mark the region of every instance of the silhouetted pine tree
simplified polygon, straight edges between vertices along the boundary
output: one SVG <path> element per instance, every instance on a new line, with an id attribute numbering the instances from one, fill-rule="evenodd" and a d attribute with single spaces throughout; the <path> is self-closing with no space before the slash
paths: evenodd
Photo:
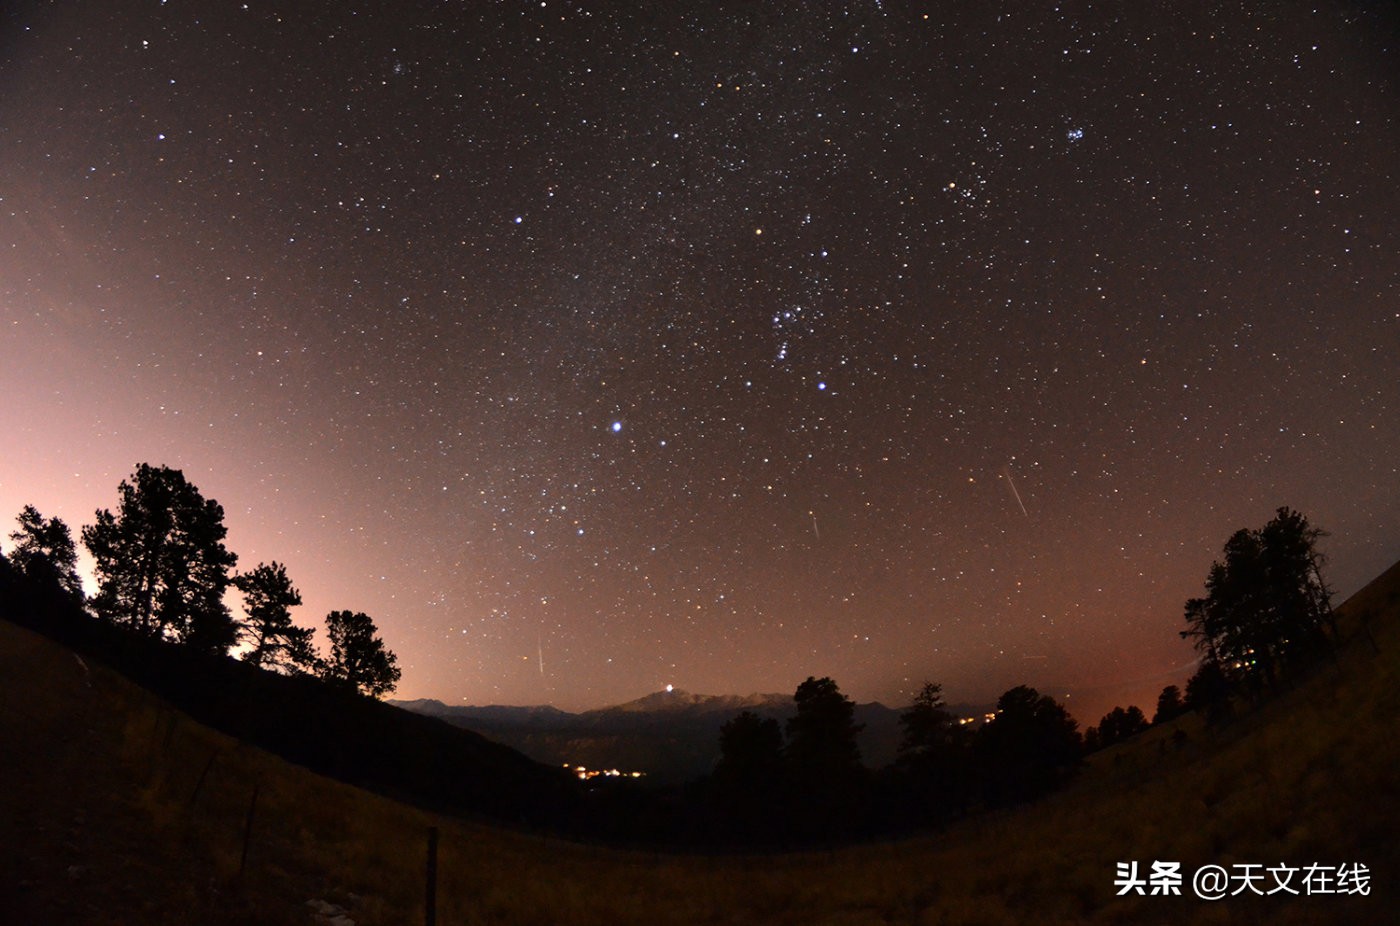
<path id="1" fill-rule="evenodd" d="M 119 485 L 120 500 L 117 514 L 103 508 L 96 513 L 96 524 L 83 528 L 82 539 L 96 561 L 98 592 L 91 602 L 98 615 L 151 635 L 172 639 L 203 651 L 226 653 L 238 639 L 238 627 L 223 600 L 237 556 L 224 547 L 223 509 L 214 500 L 206 500 L 179 470 L 141 464 L 131 479 Z"/>
<path id="2" fill-rule="evenodd" d="M 970 736 L 945 707 L 940 684 L 925 683 L 910 708 L 900 715 L 902 735 L 894 768 L 903 784 L 910 806 L 906 809 L 924 823 L 944 820 L 965 810 L 971 791 Z"/>
<path id="3" fill-rule="evenodd" d="M 1185 712 L 1186 708 L 1183 702 L 1180 688 L 1175 685 L 1167 685 L 1160 694 L 1152 721 L 1154 725 L 1168 722 L 1178 717 Z"/>
<path id="4" fill-rule="evenodd" d="M 300 627 L 292 622 L 290 608 L 301 604 L 300 592 L 293 587 L 283 565 L 274 561 L 270 564 L 261 564 L 250 572 L 236 576 L 232 583 L 243 595 L 247 620 L 243 629 L 243 639 L 252 647 L 241 657 L 246 661 L 266 668 L 285 671 L 310 673 L 316 671 L 318 660 L 312 644 L 313 629 Z"/>
<path id="5" fill-rule="evenodd" d="M 1335 620 L 1331 607 L 1331 591 L 1321 575 L 1324 558 L 1315 545 L 1326 533 L 1311 526 L 1305 516 L 1283 506 L 1261 530 L 1240 529 L 1224 545 L 1224 560 L 1213 563 L 1206 581 L 1206 597 L 1188 600 L 1185 610 L 1187 628 L 1180 635 L 1193 639 L 1231 685 L 1253 693 L 1276 686 L 1285 671 L 1315 658 L 1335 635 Z"/>
<path id="6" fill-rule="evenodd" d="M 809 837 L 834 835 L 845 832 L 865 819 L 866 776 L 856 738 L 863 726 L 854 722 L 854 706 L 829 676 L 819 679 L 810 677 L 798 687 L 794 696 L 798 713 L 787 721 L 787 743 L 784 754 L 793 786 L 794 822 L 799 834 Z"/>
<path id="7" fill-rule="evenodd" d="M 991 804 L 1014 803 L 1034 798 L 1058 785 L 1076 768 L 1080 760 L 1082 743 L 1077 724 L 1060 703 L 1028 686 L 1019 686 L 1004 693 L 998 700 L 996 716 L 978 731 L 974 747 L 986 799 Z"/>
<path id="8" fill-rule="evenodd" d="M 1150 726 L 1142 710 L 1134 705 L 1126 709 L 1117 706 L 1101 719 L 1097 729 L 1100 748 L 1106 748 L 1145 730 Z"/>
<path id="9" fill-rule="evenodd" d="M 76 569 L 77 561 L 75 545 L 67 524 L 57 517 L 45 519 L 33 505 L 25 505 L 17 519 L 20 528 L 9 535 L 15 545 L 8 554 L 8 559 L 21 575 L 35 582 L 52 584 L 80 603 L 84 598 L 82 586 Z"/>
<path id="10" fill-rule="evenodd" d="M 332 611 L 327 615 L 326 625 L 332 651 L 320 668 L 321 677 L 331 683 L 349 687 L 376 698 L 393 691 L 401 676 L 395 655 L 385 647 L 383 640 L 378 636 L 372 619 L 362 612 Z"/>
<path id="11" fill-rule="evenodd" d="M 784 823 L 786 788 L 785 769 L 783 763 L 783 737 L 778 721 L 746 710 L 725 723 L 720 730 L 720 758 L 710 778 L 710 788 L 715 808 L 721 819 L 720 836 L 744 842 L 766 842 L 775 839 Z"/>

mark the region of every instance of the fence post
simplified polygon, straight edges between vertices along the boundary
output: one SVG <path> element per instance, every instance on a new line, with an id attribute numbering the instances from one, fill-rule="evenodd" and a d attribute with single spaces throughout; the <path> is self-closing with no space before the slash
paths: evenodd
<path id="1" fill-rule="evenodd" d="M 242 876 L 246 868 L 250 840 L 254 819 L 254 815 L 259 793 L 260 781 L 255 783 L 246 817 L 242 850 L 238 875 Z"/>
<path id="2" fill-rule="evenodd" d="M 216 747 L 212 752 L 201 772 L 189 800 L 189 806 L 191 810 L 195 807 L 207 777 L 220 754 Z"/>
<path id="3" fill-rule="evenodd" d="M 426 926 L 436 926 L 436 888 L 438 843 L 439 831 L 437 827 L 433 826 L 428 828 L 427 868 L 426 873 L 425 918 Z"/>

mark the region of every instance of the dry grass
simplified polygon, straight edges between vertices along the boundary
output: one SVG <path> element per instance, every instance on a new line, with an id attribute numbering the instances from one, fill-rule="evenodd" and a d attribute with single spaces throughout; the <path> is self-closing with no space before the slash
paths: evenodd
<path id="1" fill-rule="evenodd" d="M 1217 732 L 1190 717 L 1098 755 L 1073 787 L 1036 806 L 980 817 L 925 838 L 825 852 L 753 857 L 689 857 L 608 850 L 432 816 L 306 771 L 204 728 L 108 671 L 80 669 L 71 653 L 8 625 L 0 624 L 0 676 L 6 700 L 0 727 L 7 743 L 30 743 L 0 763 L 17 841 L 34 851 L 4 856 L 16 870 L 0 908 L 32 912 L 35 922 L 314 923 L 305 902 L 316 897 L 344 905 L 358 924 L 422 923 L 427 827 L 440 827 L 439 923 L 448 924 L 777 924 L 1248 923 L 1389 922 L 1400 866 L 1394 841 L 1400 830 L 1400 749 L 1394 736 L 1400 716 L 1400 625 L 1393 593 L 1370 590 L 1364 599 L 1381 652 L 1357 645 L 1311 682 Z M 1179 860 L 1188 872 L 1203 863 L 1366 863 L 1374 874 L 1370 897 L 1236 898 L 1211 905 L 1188 897 L 1116 897 L 1113 882 L 1116 861 Z M 240 872 L 248 810 L 257 789 L 246 869 Z"/>

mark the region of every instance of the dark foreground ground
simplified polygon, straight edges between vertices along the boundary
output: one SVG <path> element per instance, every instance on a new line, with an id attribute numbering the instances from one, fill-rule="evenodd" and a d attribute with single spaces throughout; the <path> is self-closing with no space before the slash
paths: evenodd
<path id="1" fill-rule="evenodd" d="M 426 833 L 439 827 L 438 922 L 445 924 L 754 924 L 1271 923 L 1393 923 L 1400 882 L 1400 570 L 1393 569 L 1347 603 L 1343 624 L 1349 642 L 1336 661 L 1296 688 L 1214 730 L 1190 716 L 1097 755 L 1071 788 L 1039 804 L 974 819 L 921 839 L 800 854 L 740 857 L 675 856 L 607 850 L 437 817 L 322 777 L 203 727 L 118 675 L 28 631 L 0 621 L 0 920 L 9 923 L 327 923 L 392 924 L 424 922 Z M 1301 894 L 1259 897 L 1237 877 L 1228 888 L 1242 893 L 1212 903 L 1192 897 L 1191 874 L 1208 863 L 1239 876 L 1250 865 L 1298 868 L 1290 883 Z M 1116 864 L 1134 860 L 1145 877 L 1153 861 L 1178 861 L 1187 875 L 1182 896 L 1116 896 Z M 1306 893 L 1305 868 L 1366 865 L 1370 894 Z"/>

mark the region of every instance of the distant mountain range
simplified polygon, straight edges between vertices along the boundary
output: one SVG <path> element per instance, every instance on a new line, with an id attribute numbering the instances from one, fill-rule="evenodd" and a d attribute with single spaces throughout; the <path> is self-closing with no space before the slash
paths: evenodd
<path id="1" fill-rule="evenodd" d="M 410 711 L 437 717 L 512 747 L 541 763 L 644 772 L 649 780 L 662 784 L 677 784 L 708 774 L 719 756 L 719 732 L 722 725 L 744 710 L 783 722 L 797 712 L 792 694 L 708 695 L 673 690 L 658 691 L 619 705 L 574 714 L 551 706 L 450 706 L 434 699 L 389 702 Z M 856 705 L 855 721 L 865 726 L 858 739 L 865 765 L 880 768 L 894 761 L 900 736 L 899 716 L 902 711 L 874 702 Z M 987 708 L 961 705 L 950 708 L 959 716 L 980 715 Z"/>

